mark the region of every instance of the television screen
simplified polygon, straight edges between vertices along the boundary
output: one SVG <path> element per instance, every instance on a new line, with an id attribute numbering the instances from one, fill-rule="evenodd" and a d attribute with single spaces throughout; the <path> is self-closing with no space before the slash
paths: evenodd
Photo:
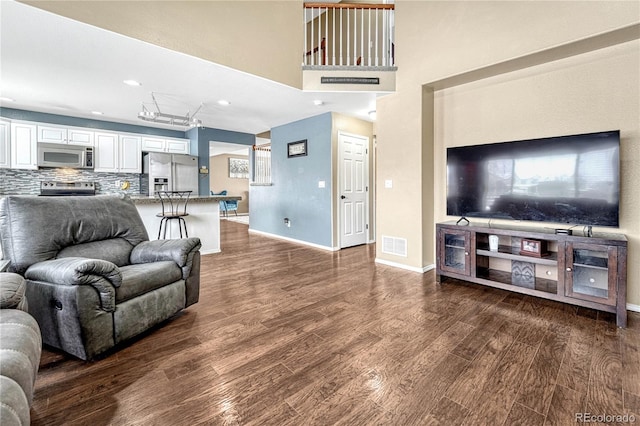
<path id="1" fill-rule="evenodd" d="M 452 216 L 492 218 L 615 227 L 619 226 L 619 154 L 620 138 L 618 130 L 597 133 L 447 148 L 447 214 Z"/>

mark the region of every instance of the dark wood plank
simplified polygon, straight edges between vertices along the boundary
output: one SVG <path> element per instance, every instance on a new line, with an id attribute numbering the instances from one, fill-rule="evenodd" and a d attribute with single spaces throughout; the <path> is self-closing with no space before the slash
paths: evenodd
<path id="1" fill-rule="evenodd" d="M 469 413 L 468 409 L 445 397 L 442 397 L 434 408 L 424 420 L 424 424 L 443 425 L 443 426 L 450 425 L 455 425 L 462 424 Z"/>
<path id="2" fill-rule="evenodd" d="M 591 366 L 591 361 L 593 354 L 593 343 L 595 336 L 595 321 L 591 319 L 579 316 L 576 316 L 565 351 L 564 356 L 557 380 L 558 384 L 574 390 L 586 395 L 588 386 Z"/>
<path id="3" fill-rule="evenodd" d="M 623 413 L 623 378 L 621 348 L 621 338 L 616 329 L 615 324 L 597 322 L 591 366 L 590 379 L 587 395 L 586 406 L 587 412 L 597 414 L 616 414 Z"/>
<path id="4" fill-rule="evenodd" d="M 569 336 L 566 334 L 558 334 L 547 332 L 547 334 L 541 343 L 530 367 L 527 372 L 521 387 L 517 401 L 520 404 L 540 414 L 545 415 L 549 406 L 556 385 L 556 381 L 563 358 Z"/>
<path id="5" fill-rule="evenodd" d="M 635 395 L 625 391 L 623 397 L 624 395 L 624 414 L 629 414 L 633 413 L 636 417 L 637 421 L 640 420 L 640 395 Z"/>
<path id="6" fill-rule="evenodd" d="M 514 336 L 501 330 L 491 337 L 485 347 L 469 366 L 456 380 L 448 390 L 446 396 L 455 402 L 465 407 L 469 408 L 473 406 L 476 400 L 482 396 L 484 386 L 499 367 L 502 359 L 515 340 Z"/>
<path id="7" fill-rule="evenodd" d="M 154 329 L 92 363 L 44 348 L 31 412 L 33 425 L 142 425 L 217 424 L 269 425 L 334 424 L 348 425 L 449 424 L 575 424 L 575 413 L 620 410 L 638 415 L 640 401 L 638 390 L 640 315 L 630 312 L 627 330 L 618 330 L 613 317 L 594 311 L 453 280 L 436 284 L 434 271 L 422 274 L 375 264 L 375 245 L 360 246 L 333 253 L 247 233 L 247 226 L 223 220 L 221 227 L 223 252 L 202 257 L 200 301 Z"/>
<path id="8" fill-rule="evenodd" d="M 516 402 L 512 407 L 506 420 L 503 425 L 516 426 L 539 426 L 544 424 L 544 416 L 525 406 Z"/>
<path id="9" fill-rule="evenodd" d="M 486 382 L 479 397 L 472 403 L 470 415 L 466 419 L 464 424 L 472 425 L 485 424 L 503 424 L 507 418 L 514 400 L 536 352 L 535 348 L 520 342 L 516 341 L 509 348 Z"/>
<path id="10" fill-rule="evenodd" d="M 626 330 L 621 332 L 624 337 L 621 342 L 622 356 L 623 381 L 622 386 L 625 392 L 637 395 L 640 395 L 640 342 L 638 339 L 634 339 L 635 333 Z"/>
<path id="11" fill-rule="evenodd" d="M 545 421 L 545 425 L 553 426 L 560 425 L 576 425 L 576 414 L 586 412 L 585 404 L 586 394 L 558 385 L 555 389 Z"/>

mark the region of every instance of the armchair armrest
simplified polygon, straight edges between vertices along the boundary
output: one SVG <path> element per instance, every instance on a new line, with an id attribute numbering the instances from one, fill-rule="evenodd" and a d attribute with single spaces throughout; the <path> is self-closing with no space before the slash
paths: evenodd
<path id="1" fill-rule="evenodd" d="M 198 252 L 201 246 L 200 238 L 193 238 L 162 240 L 144 241 L 133 248 L 130 258 L 131 264 L 135 264 L 148 263 L 160 261 L 174 261 L 182 270 L 184 280 L 189 276 L 194 254 Z"/>
<path id="2" fill-rule="evenodd" d="M 27 300 L 25 297 L 25 293 L 26 287 L 24 278 L 18 274 L 5 272 L 0 272 L 0 309 L 19 309 L 27 312 Z"/>
<path id="3" fill-rule="evenodd" d="M 110 312 L 115 310 L 115 288 L 120 286 L 122 282 L 122 276 L 117 266 L 109 261 L 76 257 L 69 257 L 39 262 L 31 265 L 25 273 L 25 278 L 32 281 L 38 281 L 67 286 L 80 285 L 91 285 L 99 292 L 102 308 L 106 311 Z"/>

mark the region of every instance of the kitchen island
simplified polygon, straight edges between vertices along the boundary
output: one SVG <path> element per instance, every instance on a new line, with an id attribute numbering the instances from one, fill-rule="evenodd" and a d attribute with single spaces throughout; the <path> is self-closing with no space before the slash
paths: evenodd
<path id="1" fill-rule="evenodd" d="M 201 254 L 207 254 L 220 252 L 220 224 L 219 201 L 242 200 L 241 196 L 204 196 L 194 195 L 189 198 L 185 220 L 188 233 L 190 237 L 199 237 L 202 243 Z M 152 196 L 130 196 L 136 206 L 151 240 L 157 239 L 161 218 L 156 215 L 162 211 L 160 198 Z M 167 238 L 180 238 L 180 234 L 177 221 L 168 221 Z"/>

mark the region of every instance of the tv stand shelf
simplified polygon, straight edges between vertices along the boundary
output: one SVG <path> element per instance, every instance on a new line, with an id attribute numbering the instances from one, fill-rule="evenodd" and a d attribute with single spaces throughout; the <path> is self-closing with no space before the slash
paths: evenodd
<path id="1" fill-rule="evenodd" d="M 520 293 L 608 312 L 615 313 L 618 327 L 626 327 L 627 318 L 626 305 L 626 282 L 627 240 L 623 234 L 595 233 L 591 236 L 556 234 L 554 229 L 479 225 L 472 223 L 460 226 L 455 222 L 437 223 L 437 281 L 442 282 L 444 278 L 449 277 Z M 521 254 L 521 239 L 537 241 L 542 246 L 548 247 L 548 252 L 539 255 Z M 499 244 L 496 250 L 490 250 L 489 243 L 490 234 L 499 237 Z"/>
<path id="2" fill-rule="evenodd" d="M 519 254 L 519 248 L 509 246 L 501 245 L 498 247 L 498 251 L 491 251 L 488 245 L 484 244 L 480 244 L 476 250 L 476 255 L 515 260 L 527 261 L 532 263 L 552 265 L 557 265 L 557 253 L 552 253 L 547 256 L 538 258 Z"/>

